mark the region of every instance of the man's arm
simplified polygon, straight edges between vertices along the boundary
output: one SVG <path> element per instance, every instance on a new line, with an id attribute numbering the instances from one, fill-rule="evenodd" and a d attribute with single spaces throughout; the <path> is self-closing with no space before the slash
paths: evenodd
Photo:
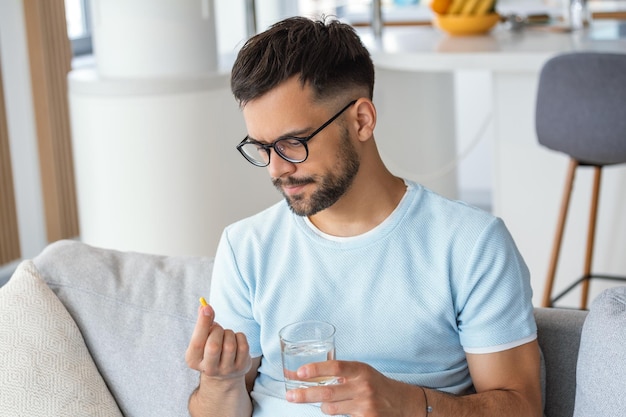
<path id="1" fill-rule="evenodd" d="M 397 416 L 398 411 L 402 410 L 402 416 L 411 417 L 428 417 L 427 406 L 432 407 L 432 416 L 447 417 L 541 417 L 542 407 L 540 381 L 540 361 L 538 343 L 534 341 L 502 352 L 483 354 L 468 354 L 468 365 L 477 393 L 472 395 L 456 396 L 435 390 L 418 387 L 389 379 L 368 365 L 359 362 L 329 361 L 306 365 L 298 369 L 298 376 L 306 378 L 334 375 L 340 377 L 340 385 L 294 390 L 287 392 L 287 400 L 294 402 L 322 402 L 322 411 L 329 414 L 340 414 L 378 416 Z"/>
<path id="2" fill-rule="evenodd" d="M 427 390 L 429 404 L 436 411 L 438 416 L 456 416 L 460 417 L 483 416 L 540 417 L 542 413 L 542 405 L 540 379 L 540 355 L 537 340 L 518 347 L 501 352 L 485 354 L 468 354 L 467 359 L 470 372 L 476 390 L 476 394 L 458 397 L 452 396 L 433 390 Z"/>
<path id="3" fill-rule="evenodd" d="M 198 388 L 191 394 L 189 401 L 189 412 L 194 417 L 204 416 L 209 417 L 219 416 L 242 417 L 250 417 L 252 413 L 252 404 L 249 394 L 252 389 L 261 361 L 261 356 L 251 360 L 246 336 L 241 333 L 235 333 L 231 330 L 223 328 L 213 321 L 214 313 L 212 307 L 208 306 L 200 308 L 197 322 L 186 353 L 186 361 L 189 367 L 200 371 L 200 380 Z"/>

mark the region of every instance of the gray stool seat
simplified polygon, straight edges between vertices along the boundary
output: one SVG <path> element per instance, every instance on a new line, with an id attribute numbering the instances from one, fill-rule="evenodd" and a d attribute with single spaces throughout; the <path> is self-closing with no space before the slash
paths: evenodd
<path id="1" fill-rule="evenodd" d="M 536 104 L 535 125 L 538 142 L 545 147 L 569 155 L 570 161 L 567 176 L 542 303 L 547 308 L 578 285 L 582 283 L 581 309 L 586 309 L 590 279 L 597 278 L 626 281 L 626 277 L 596 274 L 591 272 L 602 167 L 626 162 L 626 54 L 591 52 L 576 52 L 555 56 L 546 62 L 540 74 Z M 594 171 L 594 178 L 588 228 L 586 253 L 583 275 L 557 296 L 552 296 L 554 281 L 570 199 L 576 172 L 580 166 L 590 166 Z"/>
<path id="2" fill-rule="evenodd" d="M 567 154 L 584 164 L 599 165 L 606 165 L 626 162 L 626 54 L 581 52 L 559 55 L 549 60 L 544 66 L 541 72 L 536 105 L 536 132 L 539 143 L 547 148 Z"/>

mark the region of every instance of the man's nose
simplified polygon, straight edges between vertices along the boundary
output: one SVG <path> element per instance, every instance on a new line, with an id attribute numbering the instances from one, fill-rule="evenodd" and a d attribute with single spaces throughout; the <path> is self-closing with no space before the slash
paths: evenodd
<path id="1" fill-rule="evenodd" d="M 270 161 L 267 167 L 269 173 L 272 178 L 279 178 L 287 174 L 290 174 L 294 172 L 297 165 L 284 159 L 279 155 L 278 155 L 274 149 L 270 149 Z"/>

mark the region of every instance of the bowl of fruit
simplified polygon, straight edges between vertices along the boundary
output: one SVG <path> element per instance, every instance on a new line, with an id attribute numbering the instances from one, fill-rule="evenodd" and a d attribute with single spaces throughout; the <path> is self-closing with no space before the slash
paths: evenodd
<path id="1" fill-rule="evenodd" d="M 457 36 L 486 34 L 500 21 L 500 16 L 495 10 L 496 0 L 431 0 L 430 6 L 434 13 L 434 25 L 448 34 Z"/>

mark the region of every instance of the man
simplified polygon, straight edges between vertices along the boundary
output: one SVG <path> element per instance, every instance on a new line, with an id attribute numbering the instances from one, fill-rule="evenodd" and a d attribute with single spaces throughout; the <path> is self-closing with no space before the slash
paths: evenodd
<path id="1" fill-rule="evenodd" d="M 187 352 L 187 364 L 201 373 L 199 387 L 191 396 L 189 405 L 192 416 L 309 416 L 332 415 L 367 416 L 508 416 L 541 416 L 539 355 L 532 309 L 528 271 L 503 223 L 497 218 L 459 202 L 449 201 L 413 182 L 396 177 L 384 166 L 373 138 L 377 112 L 372 102 L 374 71 L 370 56 L 351 27 L 336 21 L 314 21 L 304 18 L 289 18 L 247 41 L 233 66 L 231 88 L 243 111 L 248 134 L 237 148 L 248 161 L 266 169 L 285 200 L 252 217 L 231 225 L 224 231 L 216 255 L 211 292 L 211 305 L 199 309 L 198 321 Z M 337 376 L 338 384 L 284 392 L 278 330 L 291 322 L 316 318 L 336 325 L 337 360 L 308 364 L 297 370 L 300 378 Z"/>

